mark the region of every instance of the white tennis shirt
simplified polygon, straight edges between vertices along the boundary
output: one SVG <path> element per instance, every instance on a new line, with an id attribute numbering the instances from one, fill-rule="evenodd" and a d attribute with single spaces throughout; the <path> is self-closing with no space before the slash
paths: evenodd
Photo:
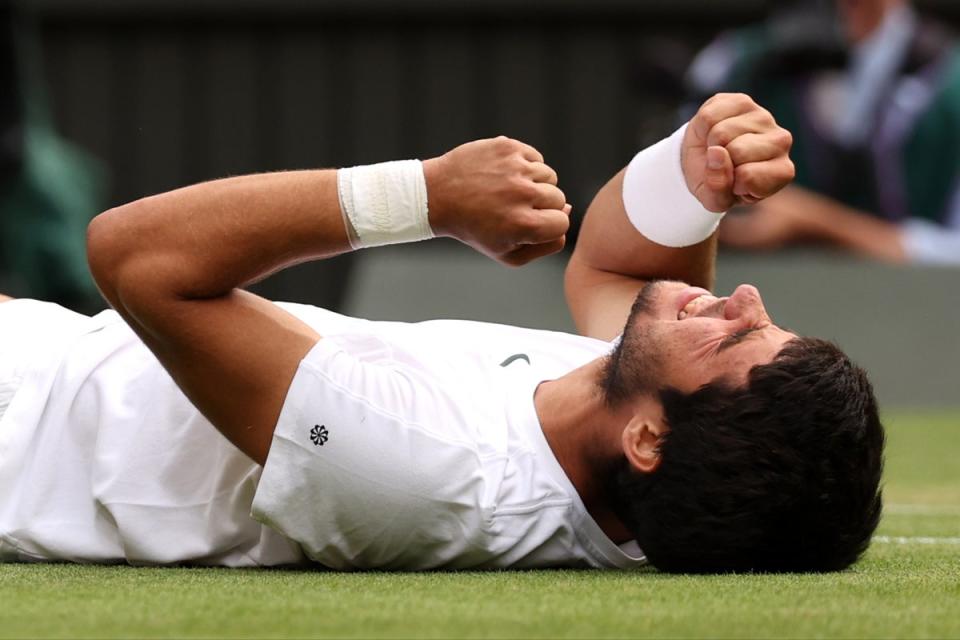
<path id="1" fill-rule="evenodd" d="M 463 321 L 434 321 L 414 324 L 358 320 L 309 306 L 281 304 L 324 337 L 302 361 L 285 400 L 266 466 L 262 470 L 223 438 L 186 399 L 152 355 L 112 310 L 89 318 L 46 303 L 24 300 L 0 303 L 0 560 L 56 560 L 150 564 L 186 563 L 237 566 L 300 564 L 312 560 L 335 569 L 368 568 L 404 569 L 542 567 L 552 566 L 634 568 L 646 562 L 635 546 L 629 554 L 612 542 L 591 518 L 544 438 L 533 404 L 533 392 L 541 381 L 556 378 L 610 350 L 608 343 L 574 335 Z"/>

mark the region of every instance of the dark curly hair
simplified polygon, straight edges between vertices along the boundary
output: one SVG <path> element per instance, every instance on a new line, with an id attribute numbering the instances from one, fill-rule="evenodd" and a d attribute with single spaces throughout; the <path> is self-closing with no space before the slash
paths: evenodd
<path id="1" fill-rule="evenodd" d="M 850 566 L 865 551 L 881 516 L 882 502 L 880 487 L 884 434 L 872 388 L 865 373 L 831 342 L 810 338 L 799 338 L 789 341 L 772 362 L 751 368 L 746 386 L 736 388 L 713 382 L 688 395 L 669 388 L 659 392 L 669 430 L 660 444 L 661 463 L 653 473 L 636 473 L 625 460 L 614 475 L 611 489 L 615 509 L 653 565 L 663 571 L 703 573 L 739 571 L 834 571 Z"/>

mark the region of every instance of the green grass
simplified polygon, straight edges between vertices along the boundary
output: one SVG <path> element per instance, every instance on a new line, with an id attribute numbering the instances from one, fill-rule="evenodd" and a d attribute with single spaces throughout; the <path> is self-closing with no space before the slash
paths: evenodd
<path id="1" fill-rule="evenodd" d="M 504 573 L 342 574 L 320 572 L 201 569 L 151 569 L 57 565 L 0 565 L 0 638 L 47 637 L 551 637 L 960 637 L 960 545 L 950 542 L 888 541 L 875 543 L 863 561 L 847 572 L 825 575 L 673 577 L 656 573 L 549 571 Z M 960 538 L 960 415 L 942 414 L 890 416 L 886 492 L 889 509 L 878 534 L 885 537 Z"/>

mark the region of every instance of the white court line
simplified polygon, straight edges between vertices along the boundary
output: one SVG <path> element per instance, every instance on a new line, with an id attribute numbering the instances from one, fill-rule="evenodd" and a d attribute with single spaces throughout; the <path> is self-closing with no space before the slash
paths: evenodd
<path id="1" fill-rule="evenodd" d="M 960 515 L 960 505 L 939 505 L 894 503 L 883 506 L 885 513 L 893 514 L 929 516 Z M 929 545 L 960 545 L 960 537 L 905 536 L 874 536 L 873 541 L 882 544 L 908 545 L 912 544 Z"/>
<path id="2" fill-rule="evenodd" d="M 935 545 L 960 545 L 960 537 L 934 537 L 912 536 L 908 537 L 886 536 L 874 536 L 872 540 L 877 543 L 886 544 L 908 545 L 912 544 Z"/>
<path id="3" fill-rule="evenodd" d="M 931 516 L 950 515 L 960 515 L 960 505 L 943 505 L 913 504 L 893 503 L 884 505 L 884 511 L 889 514 L 906 515 L 927 515 Z"/>

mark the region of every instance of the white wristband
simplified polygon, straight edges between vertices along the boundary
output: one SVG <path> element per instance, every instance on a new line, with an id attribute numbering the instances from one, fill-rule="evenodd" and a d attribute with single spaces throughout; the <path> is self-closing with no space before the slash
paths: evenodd
<path id="1" fill-rule="evenodd" d="M 724 214 L 708 211 L 688 189 L 682 170 L 681 157 L 682 145 L 686 124 L 671 136 L 639 152 L 630 163 L 625 171 L 622 196 L 627 216 L 635 228 L 648 239 L 663 246 L 679 248 L 694 245 L 708 238 L 714 233 Z"/>
<path id="2" fill-rule="evenodd" d="M 435 237 L 429 224 L 426 183 L 422 163 L 418 160 L 404 160 L 340 169 L 337 176 L 339 198 L 351 245 L 355 249 L 382 245 L 417 241 Z"/>

